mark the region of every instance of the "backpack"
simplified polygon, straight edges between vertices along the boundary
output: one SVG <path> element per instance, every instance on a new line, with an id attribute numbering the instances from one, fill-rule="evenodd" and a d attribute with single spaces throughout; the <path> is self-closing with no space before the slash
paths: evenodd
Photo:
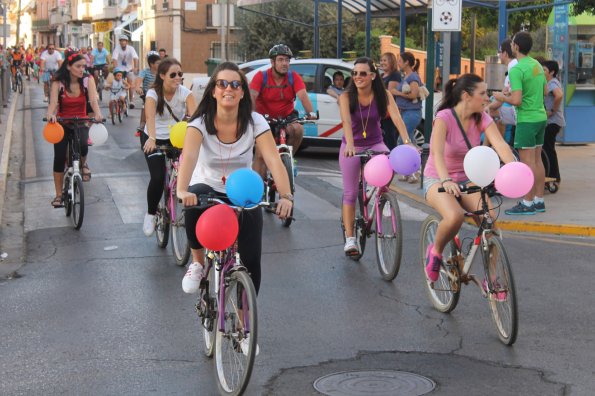
<path id="1" fill-rule="evenodd" d="M 83 78 L 83 87 L 82 85 L 83 90 L 86 100 L 86 113 L 88 114 L 93 112 L 93 110 L 91 106 L 89 101 L 88 90 L 88 81 L 89 77 L 87 76 Z M 58 98 L 58 106 L 60 113 L 62 110 L 62 98 L 64 94 L 65 89 L 64 85 L 61 81 L 60 84 L 60 88 Z"/>
<path id="2" fill-rule="evenodd" d="M 260 72 L 263 76 L 263 80 L 259 93 L 262 93 L 263 89 L 266 88 L 277 88 L 284 89 L 286 85 L 277 86 L 279 85 L 267 85 L 268 77 L 268 71 L 267 70 L 263 71 Z M 294 86 L 294 75 L 292 70 L 289 70 L 288 77 L 288 81 L 289 85 L 292 89 L 293 95 L 293 100 L 295 100 L 296 96 Z"/>

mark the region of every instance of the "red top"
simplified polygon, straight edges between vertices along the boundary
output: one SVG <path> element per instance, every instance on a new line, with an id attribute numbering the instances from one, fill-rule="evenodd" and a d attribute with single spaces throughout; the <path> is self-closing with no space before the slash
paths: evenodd
<path id="1" fill-rule="evenodd" d="M 87 117 L 86 108 L 86 98 L 83 90 L 81 86 L 81 91 L 79 97 L 70 97 L 65 90 L 62 96 L 61 103 L 61 108 L 58 112 L 58 117 L 64 117 L 68 118 L 73 117 Z"/>
<path id="2" fill-rule="evenodd" d="M 256 100 L 256 111 L 261 114 L 270 116 L 274 118 L 287 117 L 294 111 L 294 104 L 295 94 L 301 90 L 306 88 L 301 76 L 297 73 L 291 70 L 288 72 L 293 73 L 293 90 L 289 83 L 287 73 L 282 81 L 278 86 L 274 81 L 271 67 L 266 71 L 267 75 L 267 83 L 265 87 L 262 87 L 263 83 L 263 74 L 259 72 L 255 74 L 250 84 L 250 89 L 260 93 Z"/>

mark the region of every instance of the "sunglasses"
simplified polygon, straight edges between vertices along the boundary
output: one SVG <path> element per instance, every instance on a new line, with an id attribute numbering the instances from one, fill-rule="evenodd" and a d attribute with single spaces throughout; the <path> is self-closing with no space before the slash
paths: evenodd
<path id="1" fill-rule="evenodd" d="M 172 80 L 173 79 L 177 76 L 181 78 L 183 76 L 183 72 L 179 71 L 181 72 L 173 72 L 169 74 L 169 76 Z"/>
<path id="2" fill-rule="evenodd" d="M 48 48 L 49 51 L 54 50 L 56 49 L 54 48 Z"/>
<path id="3" fill-rule="evenodd" d="M 222 89 L 227 89 L 230 85 L 233 90 L 235 90 L 240 89 L 242 86 L 242 82 L 238 80 L 229 81 L 221 79 L 220 79 L 216 81 L 216 86 Z"/>
<path id="4" fill-rule="evenodd" d="M 359 72 L 354 70 L 350 72 L 353 77 L 357 77 L 359 75 L 361 77 L 367 77 L 369 75 L 373 74 L 373 72 L 361 71 L 360 70 Z"/>

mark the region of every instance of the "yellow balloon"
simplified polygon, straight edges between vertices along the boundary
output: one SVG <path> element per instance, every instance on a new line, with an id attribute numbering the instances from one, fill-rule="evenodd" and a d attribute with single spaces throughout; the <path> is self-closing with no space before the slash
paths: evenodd
<path id="1" fill-rule="evenodd" d="M 186 131 L 188 124 L 186 121 L 181 121 L 172 126 L 170 133 L 170 141 L 174 147 L 179 148 L 183 148 L 185 137 Z"/>

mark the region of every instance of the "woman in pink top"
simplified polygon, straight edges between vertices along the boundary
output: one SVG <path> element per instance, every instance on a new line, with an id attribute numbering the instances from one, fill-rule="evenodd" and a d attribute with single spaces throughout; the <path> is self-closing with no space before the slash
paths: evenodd
<path id="1" fill-rule="evenodd" d="M 465 133 L 472 147 L 480 145 L 482 131 L 505 164 L 515 160 L 509 146 L 504 140 L 492 118 L 483 109 L 489 102 L 486 85 L 480 77 L 472 74 L 464 74 L 460 78 L 450 80 L 445 86 L 445 95 L 436 115 L 430 141 L 430 154 L 424 172 L 424 189 L 427 201 L 442 217 L 437 229 L 434 244 L 429 246 L 426 258 L 426 274 L 429 280 L 433 282 L 437 280 L 442 259 L 442 252 L 447 242 L 453 239 L 463 223 L 465 211 L 477 210 L 480 199 L 479 194 L 461 195 L 459 185 L 469 183 L 463 168 L 464 158 L 469 149 L 463 134 Z M 446 193 L 437 192 L 439 187 L 444 187 Z M 457 117 L 464 129 L 464 133 L 458 125 Z"/>

